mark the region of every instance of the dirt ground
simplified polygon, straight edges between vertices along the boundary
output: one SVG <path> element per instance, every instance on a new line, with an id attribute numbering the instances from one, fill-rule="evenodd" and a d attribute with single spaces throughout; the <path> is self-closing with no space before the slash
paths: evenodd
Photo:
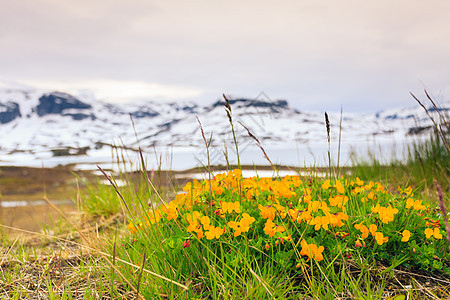
<path id="1" fill-rule="evenodd" d="M 40 232 L 46 228 L 53 228 L 59 224 L 62 219 L 58 212 L 48 205 L 39 205 L 35 206 L 29 206 L 6 208 L 0 208 L 0 223 L 3 225 L 33 232 Z M 0 235 L 5 234 L 10 239 L 14 238 L 19 235 L 31 235 L 23 231 L 15 230 L 2 226 L 0 229 Z M 77 208 L 73 205 L 64 204 L 66 205 L 58 205 L 59 209 L 68 214 Z"/>
<path id="2" fill-rule="evenodd" d="M 11 167 L 0 167 L 0 224 L 7 226 L 35 232 L 39 232 L 46 227 L 51 228 L 58 224 L 61 218 L 59 214 L 47 204 L 9 207 L 14 202 L 27 202 L 32 204 L 36 204 L 36 201 L 42 202 L 44 196 L 53 201 L 53 200 L 64 202 L 64 205 L 57 206 L 66 213 L 75 210 L 75 206 L 70 204 L 71 199 L 75 199 L 78 189 L 82 184 L 77 186 L 77 176 L 81 179 L 93 178 L 92 173 L 83 171 L 74 174 L 70 167 L 43 168 Z M 12 230 L 2 226 L 0 229 L 0 234 L 6 234 L 10 239 L 20 234 L 25 234 L 17 230 Z"/>

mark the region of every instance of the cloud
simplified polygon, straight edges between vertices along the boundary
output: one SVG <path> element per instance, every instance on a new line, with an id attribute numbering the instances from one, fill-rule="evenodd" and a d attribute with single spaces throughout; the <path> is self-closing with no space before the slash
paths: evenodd
<path id="1" fill-rule="evenodd" d="M 0 59 L 0 77 L 18 81 L 27 80 L 53 81 L 59 79 L 71 82 L 106 80 L 121 82 L 150 82 L 166 87 L 183 87 L 189 95 L 200 89 L 199 97 L 219 95 L 223 92 L 237 95 L 252 96 L 264 91 L 275 98 L 286 98 L 300 108 L 339 108 L 341 104 L 357 109 L 404 105 L 410 102 L 409 90 L 422 88 L 422 83 L 444 93 L 450 93 L 450 56 L 450 41 L 444 37 L 450 36 L 450 2 L 446 0 L 435 0 L 429 3 L 406 0 L 391 1 L 383 0 L 370 2 L 351 0 L 281 1 L 252 0 L 244 1 L 230 0 L 225 2 L 202 0 L 183 1 L 115 0 L 82 0 L 70 2 L 57 0 L 25 1 L 7 1 L 0 13 L 0 41 L 2 48 Z M 176 88 L 172 95 L 183 94 Z M 129 86 L 136 91 L 140 88 Z"/>
<path id="2" fill-rule="evenodd" d="M 112 102 L 122 102 L 142 100 L 151 100 L 170 101 L 200 97 L 204 92 L 204 90 L 180 86 L 172 86 L 140 81 L 126 81 L 98 79 L 92 80 L 68 81 L 46 81 L 32 80 L 22 81 L 22 83 L 34 87 L 45 90 L 57 90 L 76 94 L 80 92 L 84 93 L 87 91 L 92 92 L 97 99 Z"/>

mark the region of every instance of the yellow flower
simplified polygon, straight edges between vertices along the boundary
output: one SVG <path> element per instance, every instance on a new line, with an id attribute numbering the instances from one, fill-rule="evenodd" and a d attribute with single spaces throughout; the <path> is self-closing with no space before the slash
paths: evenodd
<path id="1" fill-rule="evenodd" d="M 240 169 L 233 169 L 235 170 L 231 170 L 233 171 L 231 172 L 233 176 L 240 177 L 242 176 L 242 170 Z"/>
<path id="2" fill-rule="evenodd" d="M 337 195 L 333 198 L 331 198 L 329 199 L 330 203 L 331 206 L 335 206 L 341 208 L 344 206 L 345 206 L 349 199 L 348 196 L 341 195 Z"/>
<path id="3" fill-rule="evenodd" d="M 360 180 L 358 176 L 356 179 L 356 184 L 360 186 L 364 185 L 364 181 Z"/>
<path id="4" fill-rule="evenodd" d="M 300 211 L 298 210 L 290 209 L 288 212 L 291 217 L 294 223 L 295 222 L 299 223 L 302 221 L 299 218 Z"/>
<path id="5" fill-rule="evenodd" d="M 304 238 L 301 242 L 302 249 L 300 253 L 300 255 L 303 255 L 308 256 L 308 260 L 313 257 L 314 258 L 319 262 L 319 261 L 323 260 L 323 256 L 322 251 L 323 253 L 324 248 L 323 246 L 317 247 L 317 245 L 313 244 L 308 244 Z"/>
<path id="6" fill-rule="evenodd" d="M 414 200 L 412 198 L 408 198 L 406 202 L 406 207 L 407 209 L 413 206 L 414 204 Z"/>
<path id="7" fill-rule="evenodd" d="M 217 185 L 213 185 L 211 188 L 213 192 L 217 195 L 221 195 L 223 193 L 223 189 L 222 187 Z"/>
<path id="8" fill-rule="evenodd" d="M 127 228 L 130 232 L 132 234 L 136 233 L 138 230 L 134 225 L 133 223 L 129 223 L 127 226 Z"/>
<path id="9" fill-rule="evenodd" d="M 379 192 L 384 193 L 385 191 L 385 187 L 379 183 L 377 183 L 377 186 L 376 191 Z"/>
<path id="10" fill-rule="evenodd" d="M 305 194 L 302 196 L 304 196 L 303 201 L 306 203 L 310 203 L 312 199 L 311 190 L 310 188 L 305 188 L 307 189 L 304 189 Z"/>
<path id="11" fill-rule="evenodd" d="M 285 231 L 285 228 L 274 223 L 273 222 L 271 219 L 268 219 L 265 224 L 264 230 L 265 234 L 271 236 L 269 237 L 273 237 L 276 233 L 281 233 Z"/>
<path id="12" fill-rule="evenodd" d="M 287 198 L 290 198 L 296 194 L 295 192 L 291 191 L 286 181 L 281 182 L 277 181 L 272 181 L 271 186 L 270 190 L 274 193 L 272 194 L 278 198 L 281 197 Z"/>
<path id="13" fill-rule="evenodd" d="M 175 198 L 171 203 L 173 202 L 178 205 L 183 205 L 185 203 L 186 199 L 187 193 L 178 193 L 175 197 Z"/>
<path id="14" fill-rule="evenodd" d="M 244 213 L 242 218 L 239 222 L 233 221 L 228 222 L 228 226 L 233 229 L 234 229 L 234 235 L 235 237 L 239 236 L 242 232 L 248 232 L 251 224 L 255 221 L 255 218 L 252 217 L 246 213 Z"/>
<path id="15" fill-rule="evenodd" d="M 287 214 L 286 215 L 285 208 L 285 207 L 280 205 L 276 203 L 273 205 L 279 213 L 281 217 L 281 218 L 285 218 Z"/>
<path id="16" fill-rule="evenodd" d="M 369 230 L 372 235 L 375 236 L 377 230 L 377 226 L 375 224 L 371 224 L 369 227 Z"/>
<path id="17" fill-rule="evenodd" d="M 344 220 L 348 220 L 348 215 L 344 213 L 340 212 L 336 214 L 330 214 L 329 221 L 329 222 L 332 227 L 340 227 L 344 225 L 345 224 L 341 221 Z"/>
<path id="18" fill-rule="evenodd" d="M 422 204 L 422 200 L 418 200 L 414 201 L 412 198 L 408 198 L 406 202 L 406 208 L 414 207 L 415 210 L 422 210 L 426 209 L 426 206 Z"/>
<path id="19" fill-rule="evenodd" d="M 289 209 L 289 214 L 293 220 L 293 222 L 297 222 L 299 225 L 303 220 L 306 222 L 312 219 L 313 218 L 308 210 L 304 211 L 291 209 L 290 211 Z"/>
<path id="20" fill-rule="evenodd" d="M 211 228 L 210 222 L 210 218 L 207 216 L 203 216 L 202 218 L 201 216 L 200 223 L 204 226 L 202 227 L 206 230 L 209 230 L 210 226 Z"/>
<path id="21" fill-rule="evenodd" d="M 371 208 L 371 211 L 374 213 L 378 213 L 380 206 L 378 203 L 376 206 Z"/>
<path id="22" fill-rule="evenodd" d="M 374 213 L 378 213 L 379 217 L 382 222 L 386 224 L 394 220 L 394 215 L 398 213 L 398 209 L 394 208 L 390 205 L 387 207 L 380 206 L 378 203 L 376 206 L 371 208 L 371 211 Z"/>
<path id="23" fill-rule="evenodd" d="M 270 206 L 266 206 L 258 205 L 260 212 L 263 219 L 269 218 L 268 219 L 272 220 L 275 218 L 275 214 L 276 210 L 275 208 Z"/>
<path id="24" fill-rule="evenodd" d="M 336 180 L 335 187 L 338 193 L 343 194 L 345 193 L 345 189 L 343 185 L 340 180 Z"/>
<path id="25" fill-rule="evenodd" d="M 305 211 L 303 211 L 300 216 L 298 221 L 296 222 L 299 223 L 302 221 L 302 220 L 306 222 L 306 223 L 313 218 L 311 215 L 311 211 L 307 210 Z"/>
<path id="26" fill-rule="evenodd" d="M 254 196 L 255 196 L 259 195 L 255 192 L 258 192 L 252 188 L 251 188 L 247 190 L 246 195 L 247 200 L 251 201 L 252 199 L 253 201 Z"/>
<path id="27" fill-rule="evenodd" d="M 431 238 L 429 237 L 433 236 L 437 239 L 441 239 L 443 238 L 441 233 L 440 232 L 439 228 L 434 228 L 434 230 L 430 228 L 426 228 L 425 230 L 426 238 Z"/>
<path id="28" fill-rule="evenodd" d="M 370 181 L 369 184 L 367 184 L 364 186 L 365 190 L 369 191 L 370 190 L 374 187 L 375 183 L 372 181 Z"/>
<path id="29" fill-rule="evenodd" d="M 247 232 L 250 226 L 255 220 L 255 218 L 250 216 L 249 214 L 245 213 L 243 213 L 242 218 L 240 222 L 244 232 Z"/>
<path id="30" fill-rule="evenodd" d="M 409 230 L 404 230 L 402 233 L 402 237 L 401 241 L 403 242 L 407 242 L 410 238 L 411 234 Z"/>
<path id="31" fill-rule="evenodd" d="M 362 234 L 361 237 L 363 239 L 367 238 L 369 235 L 369 228 L 366 227 L 368 226 L 362 225 L 362 223 L 358 224 L 355 224 L 354 227 L 359 230 L 360 230 Z M 374 231 L 375 233 L 376 229 L 376 227 Z M 375 225 L 374 225 L 375 227 L 377 226 Z"/>
<path id="32" fill-rule="evenodd" d="M 289 234 L 286 238 L 286 236 L 282 238 L 288 242 L 291 242 L 292 240 L 291 234 L 290 236 Z"/>
<path id="33" fill-rule="evenodd" d="M 219 227 L 210 226 L 208 231 L 205 232 L 205 235 L 208 240 L 215 239 L 213 238 L 219 239 L 223 232 L 223 229 Z"/>
<path id="34" fill-rule="evenodd" d="M 195 210 L 192 214 L 188 214 L 186 215 L 186 219 L 189 224 L 189 225 L 187 228 L 187 232 L 191 232 L 193 231 L 198 233 L 201 229 L 201 227 L 199 221 L 198 221 L 201 216 L 200 212 L 196 211 Z"/>
<path id="35" fill-rule="evenodd" d="M 234 237 L 235 237 L 239 236 L 242 232 L 240 222 L 230 221 L 229 223 L 228 221 L 228 226 L 233 229 L 234 229 Z"/>
<path id="36" fill-rule="evenodd" d="M 330 180 L 326 180 L 322 185 L 322 189 L 327 190 L 330 186 Z"/>
<path id="37" fill-rule="evenodd" d="M 193 211 L 193 213 L 191 214 L 187 214 L 186 216 L 186 220 L 189 222 L 187 223 L 192 223 L 196 222 L 200 217 L 201 219 L 201 213 L 197 211 Z"/>
<path id="38" fill-rule="evenodd" d="M 148 212 L 147 216 L 148 216 L 147 220 L 146 221 L 149 226 L 148 222 L 152 223 L 150 224 L 154 224 L 158 222 L 159 222 L 162 217 L 161 213 L 159 209 L 156 209 L 158 210 Z"/>
<path id="39" fill-rule="evenodd" d="M 188 192 L 190 192 L 192 188 L 193 187 L 191 182 L 189 182 L 183 187 L 183 191 Z"/>
<path id="40" fill-rule="evenodd" d="M 433 229 L 430 228 L 426 228 L 425 231 L 426 238 L 430 238 L 433 234 L 433 232 L 434 234 Z"/>
<path id="41" fill-rule="evenodd" d="M 223 213 L 232 213 L 234 210 L 236 213 L 240 213 L 241 212 L 240 208 L 240 204 L 237 200 L 236 202 L 222 202 L 222 209 Z"/>
<path id="42" fill-rule="evenodd" d="M 321 202 L 319 201 L 312 201 L 311 203 L 310 201 L 308 208 L 310 208 L 312 212 L 317 212 L 322 206 Z"/>
<path id="43" fill-rule="evenodd" d="M 407 187 L 404 191 L 405 193 L 409 195 L 412 194 L 412 187 L 411 186 Z"/>
<path id="44" fill-rule="evenodd" d="M 400 194 L 406 194 L 406 196 L 408 196 L 412 197 L 414 194 L 412 192 L 412 187 L 410 186 L 404 189 L 403 189 L 399 186 L 398 185 L 398 190 Z"/>
<path id="45" fill-rule="evenodd" d="M 353 188 L 351 192 L 352 197 L 353 196 L 358 194 L 362 192 L 364 190 L 360 188 L 362 187 L 356 186 L 358 187 Z"/>
<path id="46" fill-rule="evenodd" d="M 314 218 L 313 219 L 310 224 L 311 225 L 315 225 L 315 230 L 319 230 L 321 227 L 325 229 L 326 231 L 328 228 L 328 224 L 330 224 L 330 217 L 329 215 L 327 216 L 318 216 Z"/>
<path id="47" fill-rule="evenodd" d="M 384 209 L 381 213 L 379 211 L 379 217 L 382 222 L 386 224 L 394 220 L 394 215 L 398 213 L 398 209 L 394 208 L 393 209 L 390 205 Z"/>
<path id="48" fill-rule="evenodd" d="M 177 203 L 173 201 L 168 204 L 163 204 L 161 208 L 163 212 L 167 214 L 167 220 L 176 219 L 178 218 L 177 205 Z"/>
<path id="49" fill-rule="evenodd" d="M 382 244 L 387 242 L 390 239 L 386 236 L 385 238 L 383 234 L 384 233 L 378 232 L 375 233 L 375 238 L 377 242 L 378 245 L 382 245 Z"/>
<path id="50" fill-rule="evenodd" d="M 443 238 L 441 233 L 440 232 L 439 228 L 434 228 L 434 235 L 436 239 L 441 239 Z"/>

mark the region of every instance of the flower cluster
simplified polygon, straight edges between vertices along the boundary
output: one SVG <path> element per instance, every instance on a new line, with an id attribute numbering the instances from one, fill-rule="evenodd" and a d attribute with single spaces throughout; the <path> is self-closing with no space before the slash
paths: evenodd
<path id="1" fill-rule="evenodd" d="M 430 228 L 426 228 L 424 232 L 427 238 L 431 238 L 431 236 L 433 236 L 437 239 L 442 239 L 442 234 L 440 232 L 439 228 L 434 227 L 436 228 L 432 229 Z"/>
<path id="2" fill-rule="evenodd" d="M 239 222 L 235 221 L 232 221 L 228 222 L 228 226 L 234 230 L 234 237 L 236 237 L 242 234 L 243 233 L 248 232 L 251 224 L 255 221 L 255 218 L 246 213 L 243 213 L 241 218 Z"/>
<path id="3" fill-rule="evenodd" d="M 301 246 L 302 248 L 300 254 L 308 256 L 308 260 L 312 257 L 313 257 L 318 261 L 324 260 L 323 259 L 322 251 L 323 252 L 325 247 L 321 246 L 318 247 L 318 246 L 314 244 L 308 244 L 305 239 L 301 241 Z"/>
<path id="4" fill-rule="evenodd" d="M 414 201 L 412 198 L 408 198 L 406 202 L 406 208 L 409 208 L 413 207 L 413 208 L 418 211 L 427 209 L 426 208 L 426 206 L 422 204 L 422 200 L 418 200 Z"/>
<path id="5" fill-rule="evenodd" d="M 286 176 L 282 178 L 263 178 L 257 177 L 243 178 L 241 170 L 237 170 L 215 175 L 212 180 L 198 181 L 194 180 L 182 188 L 183 192 L 176 195 L 174 200 L 148 212 L 142 222 L 133 221 L 127 227 L 131 233 L 135 233 L 145 226 L 149 227 L 162 222 L 177 236 L 184 241 L 179 247 L 187 248 L 196 243 L 204 243 L 210 241 L 215 245 L 223 242 L 227 245 L 251 245 L 250 249 L 255 249 L 271 253 L 293 251 L 298 261 L 303 259 L 321 261 L 328 256 L 331 258 L 345 251 L 347 257 L 351 257 L 351 251 L 373 251 L 378 247 L 382 247 L 382 255 L 396 255 L 395 249 L 404 249 L 402 253 L 412 253 L 418 245 L 431 245 L 438 240 L 444 242 L 440 228 L 439 217 L 421 200 L 413 199 L 413 188 L 399 188 L 399 194 L 395 195 L 379 182 L 370 181 L 366 183 L 358 177 L 351 179 L 310 179 L 304 182 L 299 176 Z"/>
<path id="6" fill-rule="evenodd" d="M 394 215 L 398 213 L 399 210 L 389 205 L 388 207 L 383 207 L 378 204 L 376 206 L 371 208 L 371 211 L 374 213 L 378 213 L 379 217 L 379 218 L 383 223 L 388 224 L 388 223 L 393 221 L 394 219 Z"/>

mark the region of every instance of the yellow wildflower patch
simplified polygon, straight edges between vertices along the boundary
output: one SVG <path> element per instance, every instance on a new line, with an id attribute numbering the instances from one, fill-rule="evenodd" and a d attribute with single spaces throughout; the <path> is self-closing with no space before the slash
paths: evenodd
<path id="1" fill-rule="evenodd" d="M 398 213 L 399 210 L 396 208 L 394 208 L 390 205 L 386 207 L 380 206 L 378 203 L 376 206 L 371 208 L 371 211 L 374 213 L 378 213 L 379 218 L 382 222 L 386 224 L 394 220 L 394 215 Z"/>
<path id="2" fill-rule="evenodd" d="M 395 257 L 398 248 L 404 253 L 413 253 L 413 248 L 426 244 L 436 246 L 436 252 L 441 260 L 431 260 L 437 267 L 443 258 L 439 249 L 445 249 L 442 245 L 446 242 L 441 231 L 441 217 L 419 200 L 413 199 L 412 188 L 400 189 L 400 195 L 395 196 L 380 183 L 371 181 L 365 182 L 358 178 L 351 180 L 341 177 L 337 179 L 324 179 L 310 178 L 304 181 L 298 176 L 286 176 L 282 178 L 243 178 L 241 170 L 234 170 L 227 173 L 217 174 L 210 182 L 194 180 L 183 187 L 183 191 L 174 196 L 174 200 L 144 214 L 142 220 L 130 222 L 126 227 L 131 233 L 135 233 L 144 227 L 163 222 L 157 229 L 176 235 L 165 240 L 170 241 L 170 249 L 175 249 L 174 241 L 180 241 L 179 248 L 185 251 L 202 248 L 186 246 L 195 243 L 197 239 L 202 239 L 201 244 L 213 248 L 220 244 L 228 254 L 235 247 L 252 246 L 248 249 L 267 250 L 266 255 L 275 261 L 284 255 L 276 254 L 280 251 L 295 251 L 294 247 L 301 242 L 301 255 L 319 262 L 328 257 L 338 257 L 341 250 L 348 257 L 357 250 L 362 256 L 375 246 L 374 258 L 380 253 L 388 253 L 388 257 Z M 221 239 L 224 243 L 216 243 L 217 239 Z M 306 241 L 315 241 L 310 244 Z"/>

